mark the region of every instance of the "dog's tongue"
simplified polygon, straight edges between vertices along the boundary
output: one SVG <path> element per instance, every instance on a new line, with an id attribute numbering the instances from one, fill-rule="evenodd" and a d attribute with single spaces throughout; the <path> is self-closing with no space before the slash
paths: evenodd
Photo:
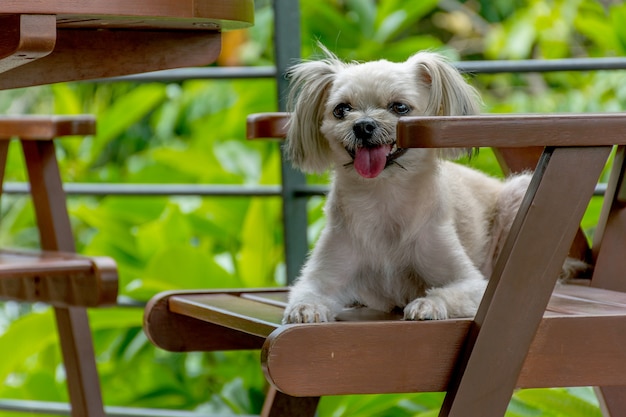
<path id="1" fill-rule="evenodd" d="M 369 148 L 361 147 L 357 147 L 354 160 L 354 166 L 359 175 L 365 178 L 375 178 L 382 172 L 386 165 L 387 161 L 387 156 L 391 149 L 391 145 L 383 145 L 377 147 Z"/>

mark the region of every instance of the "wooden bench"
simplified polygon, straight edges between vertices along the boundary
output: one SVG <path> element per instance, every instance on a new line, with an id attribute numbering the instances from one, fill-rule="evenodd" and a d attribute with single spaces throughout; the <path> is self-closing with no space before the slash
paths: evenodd
<path id="1" fill-rule="evenodd" d="M 116 304 L 118 281 L 116 265 L 109 257 L 85 257 L 74 254 L 75 248 L 61 179 L 55 154 L 53 139 L 61 136 L 76 135 L 89 135 L 95 133 L 95 119 L 91 116 L 32 116 L 0 117 L 0 192 L 3 181 L 10 139 L 16 138 L 20 140 L 24 155 L 39 232 L 42 251 L 20 251 L 0 248 L 0 298 L 25 302 L 40 302 L 53 304 L 66 371 L 73 416 L 104 416 L 103 406 L 88 320 L 85 308 Z"/>
<path id="2" fill-rule="evenodd" d="M 515 387 L 597 386 L 604 415 L 626 415 L 626 301 L 624 273 L 626 269 L 626 196 L 623 185 L 626 136 L 626 114 L 600 114 L 594 115 L 484 116 L 403 118 L 398 125 L 399 147 L 493 147 L 508 169 L 517 170 L 536 164 L 534 176 L 493 273 L 476 318 L 410 323 L 396 316 L 363 308 L 346 310 L 335 323 L 280 325 L 287 289 L 173 292 L 157 295 L 146 308 L 144 328 L 155 345 L 174 352 L 246 349 L 261 349 L 261 364 L 271 387 L 263 412 L 264 416 L 314 415 L 318 399 L 322 395 L 447 391 L 440 416 L 482 417 L 503 416 Z M 618 144 L 591 255 L 578 226 L 613 146 Z M 593 278 L 584 285 L 555 285 L 564 258 L 573 251 L 590 257 L 594 264 Z M 284 137 L 288 114 L 257 115 L 249 119 L 249 137 Z"/>

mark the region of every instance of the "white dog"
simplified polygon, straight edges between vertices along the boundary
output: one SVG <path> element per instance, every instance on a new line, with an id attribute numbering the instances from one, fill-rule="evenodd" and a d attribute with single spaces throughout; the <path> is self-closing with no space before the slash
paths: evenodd
<path id="1" fill-rule="evenodd" d="M 345 307 L 358 305 L 385 311 L 403 307 L 405 320 L 423 320 L 473 316 L 477 311 L 495 260 L 528 185 L 530 174 L 520 175 L 503 182 L 479 172 L 444 159 L 462 154 L 462 150 L 403 149 L 396 147 L 396 124 L 399 117 L 413 115 L 469 115 L 478 113 L 480 101 L 476 92 L 447 61 L 435 53 L 420 52 L 401 64 L 382 60 L 360 64 L 343 62 L 324 48 L 326 59 L 301 63 L 290 69 L 292 114 L 287 137 L 287 152 L 294 165 L 307 172 L 323 172 L 331 167 L 334 175 L 325 208 L 327 224 L 291 292 L 283 323 L 319 322 L 330 321 Z"/>

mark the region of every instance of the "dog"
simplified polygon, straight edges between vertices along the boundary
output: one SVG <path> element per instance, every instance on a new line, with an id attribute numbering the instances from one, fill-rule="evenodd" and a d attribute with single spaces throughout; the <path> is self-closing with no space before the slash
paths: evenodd
<path id="1" fill-rule="evenodd" d="M 434 52 L 419 52 L 400 64 L 383 60 L 361 63 L 345 63 L 321 45 L 324 59 L 296 64 L 287 71 L 291 89 L 287 103 L 291 112 L 285 149 L 294 166 L 308 173 L 320 173 L 332 169 L 332 182 L 324 210 L 327 223 L 290 292 L 283 323 L 331 322 L 346 307 L 361 306 L 384 311 L 402 309 L 405 320 L 434 320 L 475 316 L 496 259 L 530 181 L 531 174 L 525 173 L 502 181 L 451 161 L 468 150 L 403 149 L 396 146 L 396 123 L 401 116 L 473 115 L 480 113 L 481 101 L 477 92 L 445 58 Z"/>

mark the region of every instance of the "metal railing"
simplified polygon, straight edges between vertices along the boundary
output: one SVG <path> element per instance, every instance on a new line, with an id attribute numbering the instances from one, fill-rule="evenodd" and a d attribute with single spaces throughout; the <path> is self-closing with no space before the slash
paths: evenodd
<path id="1" fill-rule="evenodd" d="M 125 196 L 129 195 L 158 196 L 176 195 L 215 196 L 282 196 L 282 186 L 239 186 L 180 184 L 164 184 L 92 183 L 67 183 L 65 190 L 70 195 L 92 195 L 96 196 L 111 195 Z M 503 60 L 458 62 L 453 64 L 462 72 L 475 75 L 482 74 L 511 73 L 543 73 L 548 72 L 620 70 L 626 70 L 626 58 L 615 57 L 613 58 L 581 58 L 546 60 L 525 60 L 507 61 Z M 166 83 L 205 79 L 239 79 L 280 78 L 285 68 L 262 66 L 264 67 L 224 67 L 184 68 L 90 81 L 98 83 L 119 82 L 155 82 Z M 296 197 L 323 195 L 328 189 L 324 187 L 299 184 L 291 190 Z M 8 194 L 28 194 L 28 184 L 21 182 L 7 182 L 4 187 L 4 192 Z M 286 65 L 292 62 L 292 56 L 285 58 Z M 598 194 L 602 192 L 602 186 L 595 190 Z M 280 90 L 279 97 L 284 96 L 284 91 Z"/>

